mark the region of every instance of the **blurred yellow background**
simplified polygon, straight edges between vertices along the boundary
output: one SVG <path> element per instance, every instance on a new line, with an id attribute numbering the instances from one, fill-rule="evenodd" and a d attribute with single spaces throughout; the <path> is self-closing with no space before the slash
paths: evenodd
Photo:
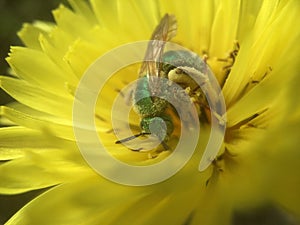
<path id="1" fill-rule="evenodd" d="M 17 33 L 25 22 L 32 22 L 36 20 L 40 20 L 53 21 L 51 11 L 57 7 L 61 3 L 67 4 L 67 0 L 53 0 L 49 1 L 33 0 L 0 0 L 0 69 L 0 75 L 7 75 L 8 65 L 5 60 L 8 55 L 10 46 L 15 45 L 23 45 L 17 35 Z M 5 221 L 12 216 L 15 212 L 39 193 L 42 191 L 32 192 L 20 195 L 12 196 L 4 196 L 0 195 L 0 224 L 4 224 Z M 4 104 L 12 100 L 8 95 L 6 95 L 0 88 L 0 105 Z"/>

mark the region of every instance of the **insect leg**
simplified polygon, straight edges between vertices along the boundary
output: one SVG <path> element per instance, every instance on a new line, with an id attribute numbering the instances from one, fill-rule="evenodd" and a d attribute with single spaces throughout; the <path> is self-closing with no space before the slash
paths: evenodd
<path id="1" fill-rule="evenodd" d="M 142 132 L 140 133 L 129 137 L 119 140 L 118 140 L 114 143 L 118 144 L 126 142 L 134 139 L 140 136 L 145 135 L 150 135 L 151 133 Z"/>

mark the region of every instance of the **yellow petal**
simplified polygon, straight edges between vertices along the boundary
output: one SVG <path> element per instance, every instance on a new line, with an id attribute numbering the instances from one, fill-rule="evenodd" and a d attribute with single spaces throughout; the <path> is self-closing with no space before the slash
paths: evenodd
<path id="1" fill-rule="evenodd" d="M 87 167 L 80 155 L 77 153 L 51 148 L 45 148 L 39 152 L 35 152 L 28 150 L 25 157 L 19 158 L 5 163 L 0 166 L 1 181 L 0 188 L 0 193 L 5 194 L 14 194 L 47 187 L 71 180 L 81 179 L 83 177 L 95 173 Z"/>
<path id="2" fill-rule="evenodd" d="M 137 201 L 139 199 L 147 194 L 147 192 L 139 191 L 139 188 L 131 188 L 115 184 L 102 179 L 98 176 L 92 176 L 90 177 L 76 182 L 66 183 L 56 187 L 48 191 L 36 198 L 17 213 L 8 221 L 6 225 L 10 225 L 19 224 L 22 220 L 22 225 L 41 224 L 47 225 L 54 224 L 112 224 L 110 223 L 114 218 L 114 216 L 110 216 L 102 220 L 98 220 L 94 223 L 90 223 L 96 218 L 99 219 L 98 216 L 106 213 L 116 215 L 122 212 L 123 206 L 134 205 Z M 51 209 L 51 216 L 49 216 L 49 209 Z M 127 221 L 119 221 L 123 224 Z"/>
<path id="3" fill-rule="evenodd" d="M 118 6 L 117 1 L 94 0 L 93 0 L 90 1 L 94 12 L 97 18 L 99 23 L 102 27 L 106 27 L 113 31 L 115 31 L 119 29 L 118 22 L 119 22 L 118 13 L 117 15 Z"/>
<path id="4" fill-rule="evenodd" d="M 2 106 L 1 106 L 0 110 L 1 109 L 0 113 L 17 124 L 37 130 L 39 130 L 50 135 L 51 135 L 63 138 L 69 140 L 75 140 L 73 133 L 73 129 L 71 121 L 61 119 L 45 114 L 31 110 L 31 111 L 30 115 L 22 111 L 19 111 L 15 109 Z"/>
<path id="5" fill-rule="evenodd" d="M 94 60 L 101 55 L 101 53 L 95 46 L 90 44 L 87 42 L 81 40 L 77 40 L 70 46 L 68 52 L 65 54 L 64 59 L 68 64 L 74 73 L 77 74 L 77 77 L 81 77 Z M 80 56 L 85 55 L 85 58 Z"/>
<path id="6" fill-rule="evenodd" d="M 273 16 L 266 22 L 263 31 L 260 26 L 255 26 L 241 47 L 235 63 L 223 88 L 223 93 L 227 106 L 231 105 L 241 97 L 245 93 L 243 93 L 252 82 L 259 81 L 265 77 L 274 75 L 270 70 L 279 70 L 283 71 L 289 68 L 294 62 L 298 60 L 298 56 L 295 56 L 295 52 L 297 52 L 299 39 L 300 29 L 294 29 L 294 21 L 297 17 L 299 10 L 299 6 L 293 1 L 286 1 L 282 10 L 276 10 L 276 17 Z M 295 74 L 286 73 L 288 77 L 282 78 L 284 82 Z M 254 33 L 258 31 L 259 28 L 260 35 L 257 38 Z M 266 20 L 265 16 L 260 13 L 258 19 L 263 16 Z M 290 32 L 291 30 L 295 30 L 295 32 Z"/>
<path id="7" fill-rule="evenodd" d="M 216 10 L 213 23 L 211 29 L 211 40 L 209 50 L 209 55 L 212 55 L 214 57 L 218 57 L 223 58 L 227 56 L 226 54 L 231 50 L 233 45 L 233 41 L 236 40 L 237 31 L 238 27 L 240 8 L 240 1 L 224 0 L 216 4 L 217 9 Z"/>
<path id="8" fill-rule="evenodd" d="M 80 15 L 75 13 L 66 7 L 60 4 L 59 8 L 53 11 L 53 14 L 58 27 L 63 30 L 77 39 L 79 37 L 80 37 L 88 41 L 94 40 L 93 39 L 93 38 L 89 33 L 91 29 L 92 31 L 93 26 L 86 18 Z M 76 21 L 76 23 L 73 22 Z"/>
<path id="9" fill-rule="evenodd" d="M 89 21 L 89 23 L 96 23 L 96 18 L 92 10 L 91 9 L 90 5 L 86 2 L 78 0 L 68 0 L 69 3 L 76 13 L 79 14 L 83 17 L 87 18 Z"/>
<path id="10" fill-rule="evenodd" d="M 135 1 L 129 1 L 117 0 L 118 8 L 118 13 L 117 13 L 119 21 L 119 33 L 123 33 L 130 30 L 125 37 L 129 41 L 140 40 L 144 40 L 149 38 L 156 25 L 152 22 L 156 22 L 159 17 L 159 12 L 157 6 L 155 2 L 149 4 L 149 9 L 147 3 L 147 10 L 145 6 L 143 7 L 139 7 L 146 4 L 141 0 Z M 134 21 L 134 26 L 132 22 L 132 21 Z M 139 29 L 135 29 L 135 27 L 138 28 Z"/>
<path id="11" fill-rule="evenodd" d="M 8 93 L 14 98 L 20 102 L 38 111 L 43 111 L 48 113 L 66 118 L 71 118 L 72 112 L 71 113 L 72 107 L 72 102 L 71 95 L 68 94 L 64 96 L 57 95 L 49 92 L 36 86 L 34 86 L 22 80 L 14 79 L 6 77 L 0 77 L 0 86 Z M 59 101 L 56 100 L 59 99 Z"/>
<path id="12" fill-rule="evenodd" d="M 173 41 L 177 42 L 187 48 L 201 55 L 208 52 L 211 36 L 211 26 L 213 21 L 214 11 L 214 1 L 203 1 L 200 5 L 198 0 L 190 1 L 188 5 L 183 1 L 172 1 L 175 2 L 171 5 L 169 1 L 160 1 L 161 15 L 168 13 L 176 15 L 178 26 L 178 31 L 176 36 Z M 186 10 L 181 10 L 184 8 Z"/>
<path id="13" fill-rule="evenodd" d="M 21 39 L 24 44 L 28 47 L 34 49 L 41 50 L 41 47 L 38 41 L 39 35 L 48 33 L 53 27 L 53 24 L 42 22 L 36 21 L 35 23 L 31 24 L 25 23 L 22 28 L 21 31 L 18 32 L 18 35 Z"/>
<path id="14" fill-rule="evenodd" d="M 157 190 L 150 195 L 140 199 L 140 201 L 133 205 L 127 208 L 119 217 L 115 217 L 114 221 L 110 224 L 117 224 L 123 221 L 128 221 L 127 225 L 128 224 L 133 223 L 138 225 L 149 224 L 159 224 L 163 222 L 165 224 L 180 225 L 184 224 L 189 217 L 195 206 L 198 199 L 194 196 L 190 194 L 192 188 L 188 187 L 189 191 L 183 192 L 177 192 L 175 193 L 170 190 L 167 192 Z"/>
<path id="15" fill-rule="evenodd" d="M 274 71 L 274 75 L 270 79 L 266 79 L 257 85 L 232 106 L 227 109 L 227 119 L 228 121 L 227 126 L 230 127 L 256 114 L 268 109 L 280 111 L 280 108 L 276 108 L 280 102 L 284 101 L 283 92 L 273 87 L 278 87 L 281 81 L 281 73 Z M 275 109 L 269 109 L 273 107 Z M 285 103 L 283 102 L 281 105 Z"/>
<path id="16" fill-rule="evenodd" d="M 249 30 L 253 29 L 253 27 L 256 21 L 258 13 L 259 12 L 261 8 L 261 3 L 262 5 L 263 1 L 241 1 L 241 5 L 239 23 L 237 35 L 237 40 L 239 40 L 241 42 L 249 36 Z"/>
<path id="17" fill-rule="evenodd" d="M 62 96 L 67 95 L 64 87 L 66 80 L 69 80 L 61 70 L 51 61 L 47 55 L 39 51 L 27 48 L 17 47 L 12 47 L 10 55 L 7 61 L 10 65 L 13 70 L 17 73 L 20 78 L 25 80 L 29 82 L 34 85 L 36 85 Z"/>
<path id="18" fill-rule="evenodd" d="M 260 34 L 264 31 L 266 26 L 269 25 L 276 15 L 280 0 L 276 0 L 274 1 L 263 1 L 258 15 L 257 14 L 256 24 L 255 22 L 256 30 L 255 32 L 256 38 L 259 38 Z"/>
<path id="19" fill-rule="evenodd" d="M 0 160 L 8 160 L 21 157 L 25 155 L 27 151 L 42 151 L 43 149 L 54 148 L 54 147 L 58 148 L 70 146 L 70 143 L 54 137 L 50 138 L 38 131 L 29 129 L 24 127 L 16 126 L 11 127 L 3 128 L 0 129 L 0 144 L 1 142 L 0 151 Z"/>

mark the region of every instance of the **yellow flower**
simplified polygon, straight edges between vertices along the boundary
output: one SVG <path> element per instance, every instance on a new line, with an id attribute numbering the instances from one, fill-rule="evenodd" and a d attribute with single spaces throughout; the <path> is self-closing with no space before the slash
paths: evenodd
<path id="1" fill-rule="evenodd" d="M 300 179 L 297 173 L 300 163 L 299 150 L 297 152 L 300 115 L 300 106 L 298 101 L 300 80 L 298 75 L 300 29 L 297 25 L 300 7 L 297 0 L 285 1 L 183 1 L 136 1 L 114 0 L 110 1 L 92 0 L 88 3 L 77 0 L 69 0 L 73 10 L 61 6 L 53 12 L 56 24 L 44 23 L 25 24 L 19 34 L 26 47 L 13 47 L 7 60 L 14 72 L 10 76 L 1 76 L 0 86 L 17 101 L 1 108 L 0 114 L 15 125 L 0 129 L 0 160 L 9 160 L 0 166 L 0 193 L 11 195 L 44 188 L 52 187 L 26 205 L 8 221 L 6 225 L 23 224 L 179 224 L 231 224 L 235 212 L 270 203 L 282 207 L 296 217 L 300 216 L 299 197 Z M 178 26 L 177 34 L 173 41 L 207 58 L 207 62 L 221 86 L 227 109 L 227 118 L 225 138 L 214 164 L 202 172 L 198 172 L 198 165 L 210 133 L 209 126 L 203 126 L 195 154 L 185 167 L 173 176 L 163 182 L 147 186 L 134 187 L 114 183 L 98 175 L 85 161 L 80 153 L 74 136 L 72 114 L 75 91 L 86 70 L 94 60 L 120 45 L 148 39 L 165 13 L 176 15 Z M 163 151 L 150 160 L 147 153 L 133 152 L 120 145 L 115 144 L 116 138 L 111 130 L 110 115 L 114 99 L 125 84 L 137 78 L 138 65 L 132 65 L 119 71 L 107 84 L 100 94 L 105 100 L 97 103 L 96 114 L 97 131 L 104 144 L 115 157 L 130 163 L 144 165 L 167 158 L 171 151 Z M 94 75 L 101 77 L 103 70 Z"/>

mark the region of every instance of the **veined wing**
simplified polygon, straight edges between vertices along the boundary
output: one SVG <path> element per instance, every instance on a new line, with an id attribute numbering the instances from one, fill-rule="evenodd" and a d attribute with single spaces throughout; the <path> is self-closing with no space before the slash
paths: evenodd
<path id="1" fill-rule="evenodd" d="M 171 40 L 176 34 L 177 28 L 177 24 L 176 19 L 174 15 L 165 14 L 165 16 L 163 17 L 158 25 L 152 34 L 151 39 L 148 45 L 144 59 L 144 60 L 139 73 L 139 77 L 142 77 L 147 76 L 151 81 L 151 76 L 160 76 L 161 68 L 161 64 L 163 52 L 164 50 L 165 42 Z"/>

